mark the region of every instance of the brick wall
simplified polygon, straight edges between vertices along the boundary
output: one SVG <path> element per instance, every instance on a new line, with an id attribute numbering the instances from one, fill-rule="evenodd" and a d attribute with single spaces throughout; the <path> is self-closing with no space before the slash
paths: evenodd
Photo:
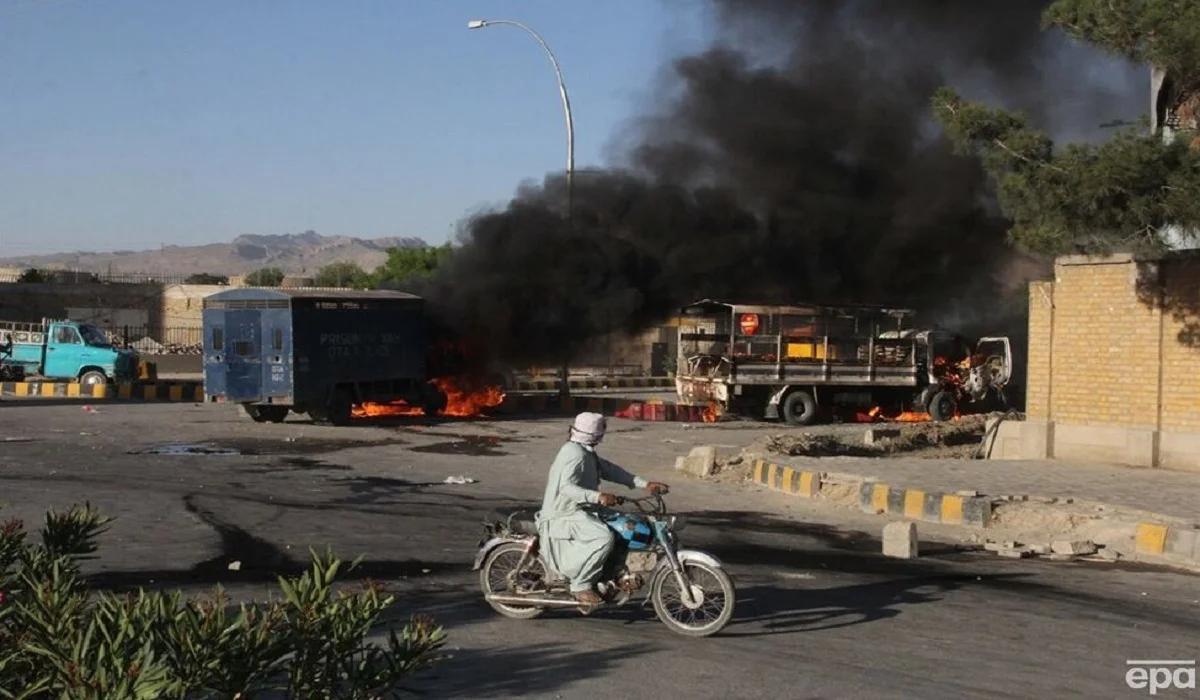
<path id="1" fill-rule="evenodd" d="M 1196 314 L 1200 307 L 1200 259 L 1187 259 L 1168 262 L 1164 269 L 1169 312 L 1163 318 L 1162 389 L 1162 430 L 1200 433 L 1200 315 Z"/>
<path id="2" fill-rule="evenodd" d="M 1052 328 L 1054 317 L 1054 283 L 1046 281 L 1030 283 L 1029 324 L 1027 359 L 1026 414 L 1031 418 L 1044 419 L 1049 417 L 1051 357 L 1052 347 Z"/>
<path id="3" fill-rule="evenodd" d="M 1052 422 L 1049 451 L 1058 454 L 1065 443 L 1074 456 L 1124 453 L 1127 459 L 1150 466 L 1164 461 L 1159 457 L 1168 452 L 1178 457 L 1182 438 L 1200 438 L 1200 256 L 1176 255 L 1157 261 L 1139 261 L 1125 254 L 1103 258 L 1061 257 L 1055 264 L 1055 280 L 1030 283 L 1027 412 L 1029 420 Z"/>

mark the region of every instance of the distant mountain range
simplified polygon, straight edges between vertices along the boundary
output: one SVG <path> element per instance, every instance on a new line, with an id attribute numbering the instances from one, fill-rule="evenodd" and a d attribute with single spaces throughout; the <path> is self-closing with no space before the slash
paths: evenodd
<path id="1" fill-rule="evenodd" d="M 427 242 L 418 238 L 394 237 L 363 239 L 347 236 L 325 236 L 309 231 L 301 234 L 266 235 L 242 235 L 230 242 L 195 246 L 165 246 L 160 249 L 139 251 L 83 252 L 0 258 L 0 268 L 70 269 L 96 273 L 146 273 L 171 277 L 203 272 L 219 275 L 240 275 L 265 267 L 276 267 L 291 275 L 313 275 L 323 266 L 340 261 L 354 262 L 369 271 L 385 261 L 388 249 L 398 247 L 425 247 Z"/>

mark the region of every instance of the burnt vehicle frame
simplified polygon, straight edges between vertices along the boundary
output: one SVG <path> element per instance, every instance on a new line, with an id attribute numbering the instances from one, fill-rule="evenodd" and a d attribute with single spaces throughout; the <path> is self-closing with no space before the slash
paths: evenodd
<path id="1" fill-rule="evenodd" d="M 1013 374 L 1011 340 L 1000 336 L 975 339 L 944 329 L 912 327 L 915 310 L 871 305 L 783 305 L 737 304 L 705 299 L 681 308 L 678 322 L 679 356 L 675 382 L 680 401 L 692 404 L 715 404 L 723 411 L 808 425 L 839 407 L 887 407 L 897 411 L 922 411 L 936 421 L 951 420 L 960 410 L 981 411 L 1006 406 L 1004 389 Z"/>

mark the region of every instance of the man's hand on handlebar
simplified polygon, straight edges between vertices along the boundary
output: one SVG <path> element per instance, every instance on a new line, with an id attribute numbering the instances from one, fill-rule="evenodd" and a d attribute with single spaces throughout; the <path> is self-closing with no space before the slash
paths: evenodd
<path id="1" fill-rule="evenodd" d="M 663 495 L 669 493 L 669 487 L 667 484 L 659 482 L 649 482 L 646 487 L 647 492 L 653 495 Z"/>
<path id="2" fill-rule="evenodd" d="M 596 500 L 598 504 L 603 507 L 615 507 L 619 502 L 618 497 L 612 494 L 601 492 Z"/>

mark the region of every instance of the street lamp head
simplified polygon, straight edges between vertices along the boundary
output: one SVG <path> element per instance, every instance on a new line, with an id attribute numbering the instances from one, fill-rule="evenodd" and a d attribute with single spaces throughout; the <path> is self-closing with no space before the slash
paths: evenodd
<path id="1" fill-rule="evenodd" d="M 476 29 L 485 27 L 487 24 L 487 20 L 472 20 L 468 22 L 468 29 Z"/>

